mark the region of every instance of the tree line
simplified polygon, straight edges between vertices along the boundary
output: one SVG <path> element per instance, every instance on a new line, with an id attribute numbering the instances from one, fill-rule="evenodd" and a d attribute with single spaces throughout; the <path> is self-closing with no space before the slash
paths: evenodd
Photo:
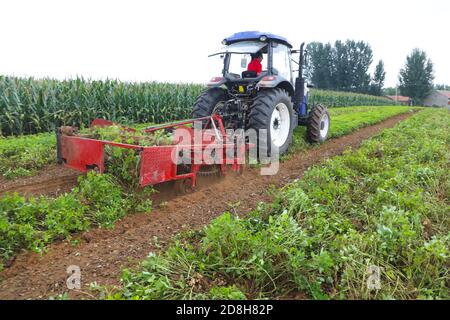
<path id="1" fill-rule="evenodd" d="M 383 89 L 386 74 L 383 61 L 379 60 L 372 77 L 368 71 L 373 61 L 373 52 L 369 44 L 361 41 L 348 40 L 344 42 L 339 40 L 332 45 L 329 43 L 313 42 L 308 44 L 306 49 L 308 53 L 308 63 L 305 70 L 308 80 L 318 88 L 323 89 L 354 92 L 378 95 L 382 95 L 382 87 Z"/>
<path id="2" fill-rule="evenodd" d="M 432 62 L 424 51 L 416 48 L 408 55 L 404 66 L 400 71 L 398 77 L 399 84 L 397 88 L 390 88 L 384 89 L 386 74 L 383 60 L 379 60 L 372 75 L 370 74 L 369 69 L 373 62 L 373 52 L 371 46 L 363 41 L 346 40 L 345 42 L 338 40 L 334 44 L 317 42 L 309 43 L 306 48 L 308 55 L 308 62 L 305 70 L 305 74 L 309 82 L 320 89 L 355 92 L 381 96 L 399 94 L 410 97 L 417 103 L 421 103 L 433 90 L 449 88 L 445 85 L 434 86 L 434 67 Z"/>

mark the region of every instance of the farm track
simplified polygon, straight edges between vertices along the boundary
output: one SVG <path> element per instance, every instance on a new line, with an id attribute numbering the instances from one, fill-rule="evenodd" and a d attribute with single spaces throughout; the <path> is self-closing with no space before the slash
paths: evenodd
<path id="1" fill-rule="evenodd" d="M 116 224 L 115 230 L 94 229 L 81 235 L 81 242 L 75 246 L 66 241 L 51 245 L 44 256 L 29 252 L 20 253 L 9 267 L 0 273 L 0 299 L 44 299 L 67 291 L 65 282 L 67 277 L 66 268 L 71 265 L 81 266 L 82 278 L 82 291 L 70 291 L 70 298 L 85 299 L 94 298 L 88 290 L 89 283 L 96 281 L 99 285 L 118 285 L 122 268 L 132 267 L 147 256 L 149 252 L 157 251 L 159 246 L 164 247 L 173 235 L 183 230 L 198 229 L 207 224 L 213 219 L 232 207 L 236 214 L 242 215 L 254 208 L 260 202 L 274 200 L 266 193 L 270 185 L 281 186 L 295 179 L 301 178 L 306 169 L 330 157 L 338 155 L 348 148 L 357 148 L 361 142 L 384 129 L 392 127 L 400 121 L 409 117 L 411 113 L 395 116 L 372 126 L 366 127 L 346 136 L 333 139 L 317 147 L 296 153 L 281 164 L 278 174 L 274 176 L 261 176 L 257 168 L 247 169 L 242 176 L 229 175 L 225 178 L 199 187 L 195 193 L 179 196 L 158 196 L 154 199 L 161 204 L 150 214 L 136 214 L 127 216 Z M 72 177 L 69 173 L 64 179 Z M 66 181 L 67 186 L 71 183 Z"/>

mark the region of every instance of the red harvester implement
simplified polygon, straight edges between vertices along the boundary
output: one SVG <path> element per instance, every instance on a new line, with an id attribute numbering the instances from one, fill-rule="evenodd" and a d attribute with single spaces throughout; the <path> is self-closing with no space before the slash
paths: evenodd
<path id="1" fill-rule="evenodd" d="M 164 125 L 154 126 L 143 129 L 142 133 L 151 135 L 159 130 L 172 131 L 172 144 L 159 146 L 144 146 L 94 139 L 75 135 L 72 130 L 57 129 L 57 153 L 58 163 L 83 172 L 90 170 L 96 170 L 102 173 L 106 171 L 104 146 L 109 146 L 135 150 L 140 154 L 139 169 L 139 182 L 140 186 L 152 185 L 168 181 L 183 179 L 189 179 L 193 188 L 196 184 L 197 175 L 204 166 L 219 166 L 221 175 L 225 175 L 227 166 L 231 166 L 234 171 L 241 172 L 245 157 L 246 151 L 249 145 L 244 143 L 238 144 L 234 143 L 234 137 L 230 140 L 226 133 L 221 117 L 214 115 L 207 117 L 176 122 Z M 113 122 L 101 119 L 96 119 L 91 123 L 91 127 L 102 127 L 115 125 Z M 203 129 L 196 133 L 193 127 L 195 121 L 203 121 L 203 128 L 211 127 L 211 129 Z M 133 128 L 122 127 L 122 129 L 131 132 L 136 132 Z M 183 159 L 182 165 L 176 159 Z"/>

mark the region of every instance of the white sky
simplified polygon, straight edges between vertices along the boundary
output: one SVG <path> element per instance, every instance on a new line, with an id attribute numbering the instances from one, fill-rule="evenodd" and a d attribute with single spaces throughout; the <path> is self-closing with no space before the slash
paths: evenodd
<path id="1" fill-rule="evenodd" d="M 364 40 L 370 44 L 374 52 L 373 68 L 380 58 L 384 60 L 387 74 L 385 86 L 396 86 L 399 69 L 404 65 L 407 55 L 416 47 L 425 50 L 435 65 L 435 83 L 445 83 L 450 85 L 450 0 L 378 0 L 374 1 L 350 0 L 311 0 L 305 1 L 263 0 L 185 1 L 163 0 L 149 1 L 125 0 L 121 1 L 77 0 L 0 0 L 0 74 L 7 75 L 64 78 L 79 76 L 96 79 L 115 78 L 126 81 L 136 81 L 205 82 L 221 72 L 211 68 L 207 55 L 219 48 L 222 39 L 236 32 L 252 30 L 266 31 L 285 36 L 297 47 L 302 41 L 333 42 L 338 39 Z"/>

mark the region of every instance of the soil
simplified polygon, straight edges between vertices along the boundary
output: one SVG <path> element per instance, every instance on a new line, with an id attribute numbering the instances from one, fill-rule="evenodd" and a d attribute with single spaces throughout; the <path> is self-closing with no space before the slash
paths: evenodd
<path id="1" fill-rule="evenodd" d="M 40 195 L 57 196 L 66 192 L 69 192 L 77 182 L 77 177 L 83 174 L 78 171 L 58 165 L 50 165 L 47 166 L 34 176 L 19 178 L 12 180 L 7 180 L 3 178 L 0 179 L 0 196 L 7 193 L 17 192 L 23 195 L 31 195 L 36 196 Z"/>
<path id="2" fill-rule="evenodd" d="M 242 215 L 254 208 L 260 202 L 267 202 L 273 200 L 267 191 L 271 185 L 280 186 L 301 177 L 307 168 L 319 163 L 327 158 L 338 155 L 348 148 L 357 148 L 363 140 L 370 137 L 383 129 L 391 127 L 412 114 L 403 114 L 388 119 L 373 126 L 367 127 L 343 137 L 332 139 L 321 145 L 294 154 L 287 160 L 281 163 L 279 173 L 273 176 L 261 176 L 259 168 L 246 169 L 240 177 L 231 172 L 224 178 L 214 180 L 210 177 L 200 180 L 197 190 L 185 195 L 177 195 L 170 184 L 159 187 L 160 192 L 155 198 L 157 205 L 151 214 L 137 214 L 129 215 L 117 223 L 114 229 L 95 229 L 77 236 L 81 239 L 78 244 L 72 245 L 69 240 L 50 245 L 47 252 L 42 255 L 30 252 L 21 252 L 0 275 L 0 299 L 44 299 L 66 292 L 67 266 L 76 265 L 81 268 L 82 290 L 71 290 L 68 297 L 76 299 L 95 299 L 88 285 L 94 281 L 101 285 L 119 285 L 122 268 L 134 267 L 151 252 L 161 250 L 170 240 L 171 236 L 185 230 L 199 229 L 227 210 L 233 210 L 235 214 Z M 71 188 L 76 180 L 77 173 L 53 166 L 40 175 L 7 183 L 0 188 L 0 193 L 13 190 L 38 194 L 55 194 Z"/>

